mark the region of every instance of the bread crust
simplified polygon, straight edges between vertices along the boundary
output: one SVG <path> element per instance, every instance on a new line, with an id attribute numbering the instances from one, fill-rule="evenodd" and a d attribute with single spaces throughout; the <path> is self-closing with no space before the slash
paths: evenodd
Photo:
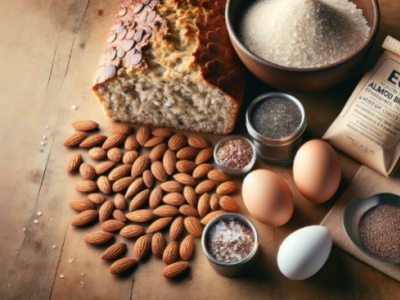
<path id="1" fill-rule="evenodd" d="M 223 134 L 233 131 L 237 119 L 244 94 L 245 86 L 245 78 L 243 68 L 231 45 L 225 24 L 224 13 L 226 0 L 209 1 L 199 0 L 125 0 L 120 5 L 107 38 L 95 73 L 92 88 L 99 102 L 104 108 L 107 115 L 115 120 L 140 124 L 159 126 L 163 123 L 152 124 L 154 119 L 147 121 L 142 118 L 135 117 L 135 111 L 130 114 L 126 108 L 123 117 L 115 112 L 116 108 L 110 100 L 105 100 L 111 96 L 105 92 L 107 84 L 112 81 L 117 81 L 121 78 L 128 80 L 145 80 L 152 71 L 160 72 L 160 83 L 168 81 L 170 76 L 175 77 L 179 71 L 183 74 L 190 73 L 193 81 L 198 80 L 200 86 L 205 85 L 223 95 L 229 107 L 230 121 L 224 128 L 218 128 L 218 124 L 196 128 L 196 126 L 185 124 L 170 124 L 166 121 L 166 126 L 193 131 Z M 159 98 L 167 99 L 174 96 L 164 94 Z M 130 97 L 139 93 L 132 90 Z M 186 61 L 178 66 L 177 62 Z M 160 63 L 164 69 L 160 71 Z"/>

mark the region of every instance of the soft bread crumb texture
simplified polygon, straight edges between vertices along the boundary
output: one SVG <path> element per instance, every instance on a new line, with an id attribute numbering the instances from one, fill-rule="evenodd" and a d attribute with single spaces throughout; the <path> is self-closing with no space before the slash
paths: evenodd
<path id="1" fill-rule="evenodd" d="M 166 20 L 167 32 L 160 26 L 154 29 L 147 44 L 139 49 L 144 62 L 137 66 L 128 63 L 124 60 L 108 61 L 104 57 L 116 43 L 106 43 L 99 64 L 98 72 L 96 72 L 93 89 L 100 103 L 109 117 L 116 121 L 148 125 L 156 127 L 168 127 L 196 132 L 226 134 L 234 130 L 244 92 L 245 81 L 242 67 L 234 53 L 225 27 L 224 16 L 225 0 L 212 2 L 202 1 L 185 1 L 168 0 L 164 1 L 155 1 L 157 14 Z M 116 66 L 116 70 L 108 77 L 104 75 L 105 66 Z M 114 24 L 120 19 L 117 13 Z M 99 75 L 99 70 L 104 73 Z"/>

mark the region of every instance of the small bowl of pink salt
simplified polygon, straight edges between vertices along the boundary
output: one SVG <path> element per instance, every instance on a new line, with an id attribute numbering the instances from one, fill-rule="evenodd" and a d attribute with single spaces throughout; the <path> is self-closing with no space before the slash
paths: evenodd
<path id="1" fill-rule="evenodd" d="M 378 0 L 228 0 L 226 5 L 225 18 L 229 36 L 236 52 L 246 67 L 257 77 L 272 87 L 289 92 L 312 92 L 330 89 L 347 79 L 363 67 L 372 49 L 378 30 L 380 18 Z"/>
<path id="2" fill-rule="evenodd" d="M 222 139 L 215 145 L 214 150 L 214 160 L 217 166 L 224 172 L 231 175 L 236 175 L 238 176 L 247 174 L 253 167 L 256 161 L 257 153 L 254 144 L 248 139 L 242 136 L 236 135 L 231 135 L 233 136 L 228 136 Z"/>
<path id="3" fill-rule="evenodd" d="M 251 221 L 244 216 L 236 213 L 226 213 L 211 220 L 204 229 L 202 237 L 202 247 L 204 253 L 212 267 L 219 273 L 224 276 L 231 277 L 235 277 L 243 275 L 251 270 L 258 258 L 259 250 L 259 242 L 257 230 Z"/>
<path id="4" fill-rule="evenodd" d="M 396 264 L 400 263 L 400 196 L 389 193 L 381 193 L 366 199 L 353 199 L 347 206 L 344 212 L 344 227 L 347 234 L 350 239 L 356 247 L 368 256 L 378 261 L 385 263 Z"/>

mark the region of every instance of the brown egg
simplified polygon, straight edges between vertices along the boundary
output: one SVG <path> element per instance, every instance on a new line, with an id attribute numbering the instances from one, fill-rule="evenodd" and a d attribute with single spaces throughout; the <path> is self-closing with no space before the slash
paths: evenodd
<path id="1" fill-rule="evenodd" d="M 259 169 L 251 172 L 244 178 L 242 189 L 242 194 L 244 203 L 251 216 L 255 219 L 264 224 L 276 227 L 283 225 L 288 222 L 292 215 L 294 207 L 293 200 L 293 196 L 286 182 L 279 176 L 276 173 L 266 170 Z"/>
<path id="2" fill-rule="evenodd" d="M 300 193 L 309 200 L 316 203 L 322 203 L 332 198 L 339 186 L 341 178 L 340 160 L 337 154 L 331 145 L 322 140 L 315 139 L 307 142 L 302 145 L 296 154 L 293 164 L 293 175 L 295 184 Z"/>

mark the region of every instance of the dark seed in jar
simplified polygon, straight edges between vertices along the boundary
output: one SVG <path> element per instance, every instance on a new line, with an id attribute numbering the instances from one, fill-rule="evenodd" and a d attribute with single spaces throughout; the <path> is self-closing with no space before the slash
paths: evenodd
<path id="1" fill-rule="evenodd" d="M 217 261 L 227 263 L 236 263 L 245 259 L 252 251 L 254 247 L 255 239 L 254 233 L 244 224 L 237 220 L 220 220 L 210 228 L 207 234 L 207 250 Z"/>
<path id="2" fill-rule="evenodd" d="M 366 212 L 362 217 L 359 224 L 360 239 L 366 248 L 377 255 L 387 258 L 400 258 L 400 207 L 387 204 L 383 204 L 375 207 Z"/>
<path id="3" fill-rule="evenodd" d="M 227 168 L 232 169 L 241 169 L 247 166 L 250 162 L 253 156 L 253 149 L 251 145 L 246 141 L 242 139 L 238 138 L 236 139 L 232 139 L 225 142 L 218 148 L 216 158 L 218 160 L 219 164 Z"/>
<path id="4" fill-rule="evenodd" d="M 298 106 L 293 101 L 283 98 L 276 97 L 262 101 L 255 106 L 252 113 L 252 124 L 255 130 L 260 134 L 266 137 L 273 138 L 282 138 L 288 136 L 296 130 L 300 126 L 302 118 L 301 112 Z"/>

